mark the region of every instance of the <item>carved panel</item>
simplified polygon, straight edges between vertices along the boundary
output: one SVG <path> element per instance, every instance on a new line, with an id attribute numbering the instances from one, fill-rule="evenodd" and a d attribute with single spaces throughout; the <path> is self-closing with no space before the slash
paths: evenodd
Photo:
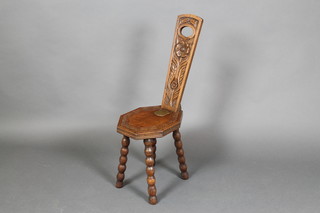
<path id="1" fill-rule="evenodd" d="M 201 18 L 193 15 L 179 15 L 177 21 L 175 32 L 174 39 L 171 53 L 169 66 L 166 81 L 162 103 L 162 107 L 175 112 L 180 109 L 180 104 L 185 86 L 190 68 L 197 43 L 203 21 Z M 191 35 L 184 35 L 183 29 L 187 27 L 191 28 L 192 32 Z"/>

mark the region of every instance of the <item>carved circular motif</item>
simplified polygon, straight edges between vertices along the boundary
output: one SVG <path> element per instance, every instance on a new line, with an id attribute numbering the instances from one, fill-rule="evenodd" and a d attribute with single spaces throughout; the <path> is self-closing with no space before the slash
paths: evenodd
<path id="1" fill-rule="evenodd" d="M 173 79 L 170 84 L 170 88 L 173 90 L 175 90 L 178 86 L 178 80 L 177 79 Z"/>
<path id="2" fill-rule="evenodd" d="M 178 57 L 185 57 L 189 54 L 190 50 L 190 48 L 188 44 L 184 43 L 179 43 L 175 45 L 175 52 Z"/>

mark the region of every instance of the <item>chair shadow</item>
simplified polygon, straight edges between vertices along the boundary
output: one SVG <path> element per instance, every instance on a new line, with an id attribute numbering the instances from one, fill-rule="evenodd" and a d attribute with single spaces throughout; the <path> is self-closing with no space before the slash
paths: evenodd
<path id="1" fill-rule="evenodd" d="M 142 198 L 146 201 L 148 202 L 147 195 L 147 193 L 141 189 L 132 184 L 134 181 L 146 175 L 144 170 L 141 170 L 134 175 L 130 177 L 127 177 L 124 181 L 124 187 L 125 187 L 135 194 Z"/>
<path id="2" fill-rule="evenodd" d="M 116 180 L 116 176 L 112 174 L 116 172 L 116 160 L 119 158 L 114 156 L 119 153 L 114 145 L 117 141 L 116 137 L 116 133 L 106 131 L 102 132 L 98 131 L 83 131 L 80 133 L 76 133 L 61 137 L 61 140 L 54 144 L 52 148 L 55 152 L 63 153 L 67 157 L 75 159 L 105 179 L 110 184 L 114 185 Z M 114 165 L 111 165 L 110 158 L 112 160 Z"/>
<path id="3" fill-rule="evenodd" d="M 180 174 L 179 169 L 178 167 L 175 169 L 168 165 L 164 160 L 160 159 L 157 163 L 157 166 L 161 167 L 165 169 L 175 176 L 177 177 L 174 180 L 167 184 L 165 188 L 161 189 L 161 191 L 159 190 L 160 191 L 157 196 L 158 196 L 159 201 L 160 200 L 165 197 L 173 191 L 177 187 L 181 184 L 183 184 L 183 182 L 181 182 L 186 180 L 182 180 Z M 177 164 L 178 166 L 178 161 L 177 160 Z"/>
<path id="4" fill-rule="evenodd" d="M 138 161 L 142 163 L 144 166 L 145 164 L 145 159 L 144 150 L 144 146 L 142 140 L 138 141 L 134 141 L 132 139 L 129 147 L 129 151 L 128 158 L 133 158 Z M 141 147 L 139 151 L 137 147 L 138 146 L 140 146 L 141 145 Z M 141 143 L 141 144 L 137 144 L 137 143 Z"/>
<path id="5" fill-rule="evenodd" d="M 187 161 L 187 165 L 189 166 L 189 174 L 191 178 L 199 172 L 202 172 L 203 169 L 208 167 L 212 168 L 221 164 L 224 160 L 227 152 L 223 137 L 218 133 L 214 130 L 210 130 L 205 126 L 202 128 L 200 127 L 186 130 L 182 139 L 184 141 L 184 145 L 185 153 Z"/>
<path id="6" fill-rule="evenodd" d="M 200 170 L 208 165 L 212 166 L 221 162 L 223 154 L 223 147 L 221 141 L 211 135 L 213 133 L 202 128 L 197 129 L 193 128 L 188 130 L 181 130 L 187 164 L 189 167 L 188 171 L 191 179 Z M 158 197 L 159 201 L 166 196 L 181 184 L 185 183 L 181 178 L 180 173 L 179 164 L 175 150 L 174 141 L 169 134 L 167 139 L 172 140 L 172 146 L 163 156 L 161 152 L 157 156 L 161 157 L 156 160 L 155 170 L 160 168 L 164 169 L 177 177 L 167 184 L 163 189 L 159 190 Z M 125 187 L 140 197 L 147 200 L 147 191 L 144 191 L 132 184 L 134 182 L 138 179 L 146 175 L 145 171 L 141 170 L 132 176 L 127 176 L 124 182 L 124 187 Z M 141 146 L 141 150 L 138 150 L 136 144 L 132 146 L 131 142 L 129 149 L 128 159 L 132 157 L 133 158 L 141 163 L 145 168 L 145 163 L 144 161 L 145 157 L 143 153 L 143 146 Z M 212 146 L 206 146 L 209 142 Z M 202 153 L 200 156 L 197 154 Z M 141 141 L 137 141 L 138 143 Z"/>
<path id="7" fill-rule="evenodd" d="M 161 189 L 161 192 L 157 194 L 158 199 L 158 202 L 164 197 L 168 194 L 181 183 L 182 184 L 179 171 L 169 166 L 161 159 L 157 161 L 156 166 L 155 164 L 156 169 L 160 167 L 165 169 L 177 177 L 175 180 L 170 183 L 163 189 Z M 148 202 L 147 190 L 144 191 L 132 184 L 134 181 L 142 177 L 146 176 L 145 170 L 141 170 L 134 175 L 126 178 L 124 182 L 124 187 L 125 187 L 134 193 Z M 146 186 L 147 188 L 147 184 L 146 182 Z"/>
<path id="8" fill-rule="evenodd" d="M 175 169 L 171 167 L 167 164 L 165 163 L 163 159 L 161 159 L 157 161 L 156 166 L 159 166 L 165 169 L 174 175 L 178 177 L 180 177 L 179 168 Z M 178 163 L 177 164 L 178 166 Z"/>
<path id="9" fill-rule="evenodd" d="M 85 166 L 104 179 L 115 188 L 117 169 L 119 163 L 120 149 L 121 145 L 120 141 L 121 137 L 114 132 L 108 131 L 101 132 L 93 131 L 95 132 L 86 131 L 62 137 L 61 140 L 54 144 L 50 149 L 58 153 L 66 156 L 80 162 Z M 146 175 L 144 168 L 145 168 L 143 154 L 142 156 L 143 150 L 139 153 L 133 145 L 130 149 L 131 143 L 129 147 L 128 159 L 131 157 L 138 159 L 144 166 L 142 166 L 140 171 L 135 173 L 133 176 L 126 176 L 124 180 L 124 184 L 123 188 L 125 188 L 147 201 L 147 193 L 137 187 L 132 183 L 136 180 Z"/>

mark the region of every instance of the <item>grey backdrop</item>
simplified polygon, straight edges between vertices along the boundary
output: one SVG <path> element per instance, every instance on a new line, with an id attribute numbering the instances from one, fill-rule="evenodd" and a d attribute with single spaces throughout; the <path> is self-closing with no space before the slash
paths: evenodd
<path id="1" fill-rule="evenodd" d="M 320 117 L 319 113 L 320 103 L 320 41 L 320 1 L 277 0 L 185 1 L 170 0 L 160 1 L 141 0 L 137 1 L 67 0 L 0 0 L 0 212 L 40 212 L 122 212 L 126 210 L 133 212 L 319 212 L 320 188 Z M 132 141 L 127 172 L 127 185 L 120 190 L 113 187 L 117 167 L 121 136 L 115 132 L 119 115 L 140 106 L 159 105 L 161 101 L 175 24 L 177 15 L 185 13 L 195 14 L 205 19 L 183 100 L 184 118 L 181 130 L 191 177 L 187 182 L 177 178 L 178 165 L 170 135 L 158 141 L 158 161 L 156 174 L 159 199 L 158 206 L 149 206 L 146 201 L 146 186 L 144 172 L 143 144 L 139 141 Z"/>

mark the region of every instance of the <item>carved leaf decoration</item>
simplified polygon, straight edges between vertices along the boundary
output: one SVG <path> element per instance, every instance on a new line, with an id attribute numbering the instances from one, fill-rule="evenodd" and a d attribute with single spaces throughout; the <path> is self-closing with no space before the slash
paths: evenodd
<path id="1" fill-rule="evenodd" d="M 173 78 L 178 68 L 178 63 L 176 58 L 173 58 L 171 62 L 170 68 L 170 72 L 169 77 L 171 79 Z"/>
<path id="2" fill-rule="evenodd" d="M 165 91 L 166 95 L 166 103 L 169 104 L 171 100 L 171 91 L 169 85 L 167 85 L 165 90 L 166 92 Z"/>
<path id="3" fill-rule="evenodd" d="M 179 89 L 175 91 L 174 91 L 172 99 L 175 100 L 177 99 L 179 95 L 180 89 Z"/>
<path id="4" fill-rule="evenodd" d="M 170 96 L 167 92 L 166 94 L 165 99 L 165 104 L 168 104 L 169 106 L 170 100 Z"/>
<path id="5" fill-rule="evenodd" d="M 192 18 L 183 18 L 181 19 L 180 20 L 180 24 L 188 24 L 192 25 L 196 28 L 198 24 L 198 21 Z"/>
<path id="6" fill-rule="evenodd" d="M 183 81 L 185 72 L 186 71 L 186 67 L 188 63 L 188 61 L 183 61 L 185 62 L 182 62 L 179 68 L 180 71 L 179 76 L 179 85 L 181 85 Z"/>
<path id="7" fill-rule="evenodd" d="M 202 24 L 202 19 L 196 16 L 192 15 L 179 15 L 177 23 L 175 33 L 174 40 L 172 48 L 169 68 L 166 83 L 162 105 L 162 107 L 170 110 L 177 111 L 179 107 L 183 93 L 186 82 L 186 77 L 187 77 L 194 52 L 198 39 Z M 193 31 L 193 34 L 190 36 L 185 36 L 181 30 L 186 27 L 190 27 Z"/>
<path id="8" fill-rule="evenodd" d="M 175 99 L 171 104 L 172 108 L 173 107 L 176 105 L 177 101 Z"/>

